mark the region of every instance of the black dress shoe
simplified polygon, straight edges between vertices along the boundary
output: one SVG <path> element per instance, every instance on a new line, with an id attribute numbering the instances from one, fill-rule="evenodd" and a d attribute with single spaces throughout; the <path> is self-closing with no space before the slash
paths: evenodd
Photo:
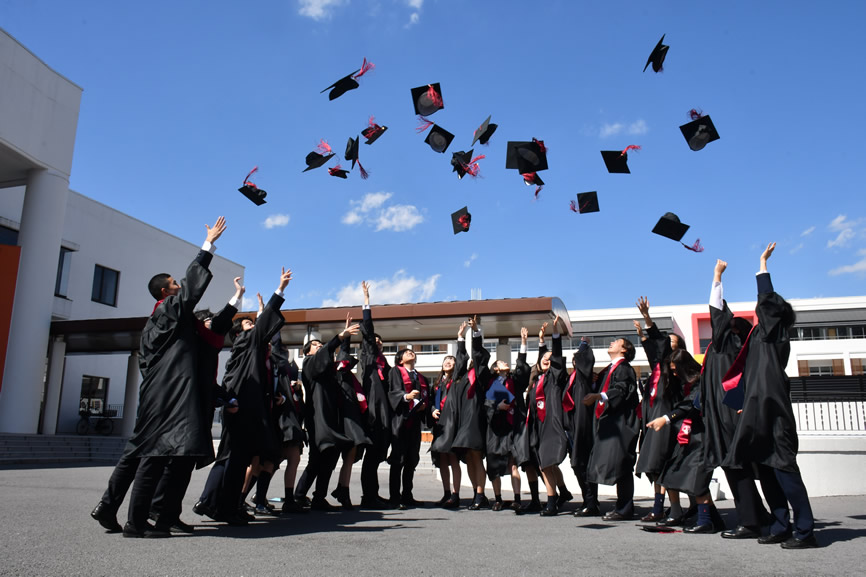
<path id="1" fill-rule="evenodd" d="M 573 495 L 566 489 L 561 489 L 560 493 L 556 501 L 557 509 L 561 509 L 566 503 L 572 501 Z"/>
<path id="2" fill-rule="evenodd" d="M 451 496 L 450 492 L 449 494 L 445 494 L 442 498 L 433 504 L 437 507 L 443 507 L 448 500 L 449 500 Z"/>
<path id="3" fill-rule="evenodd" d="M 614 510 L 607 513 L 602 517 L 602 521 L 622 521 L 627 520 L 631 517 L 626 517 L 626 516 Z"/>
<path id="4" fill-rule="evenodd" d="M 697 506 L 695 503 L 694 505 L 690 505 L 690 507 L 685 511 L 683 515 L 683 520 L 688 519 L 696 515 L 697 513 Z"/>
<path id="5" fill-rule="evenodd" d="M 213 520 L 216 520 L 217 514 L 214 510 L 204 503 L 202 502 L 197 502 L 193 507 L 193 512 L 198 515 L 207 517 Z"/>
<path id="6" fill-rule="evenodd" d="M 493 511 L 500 511 L 504 508 L 504 503 L 501 501 L 496 501 L 492 504 L 491 509 Z"/>
<path id="7" fill-rule="evenodd" d="M 284 501 L 282 508 L 280 512 L 281 515 L 300 514 L 309 514 L 309 509 L 303 507 L 293 500 L 289 501 Z"/>
<path id="8" fill-rule="evenodd" d="M 223 522 L 230 526 L 245 526 L 249 525 L 249 521 L 246 519 L 236 514 L 231 514 L 229 515 L 217 515 L 215 520 L 219 522 Z"/>
<path id="9" fill-rule="evenodd" d="M 295 495 L 294 498 L 295 502 L 296 502 L 303 507 L 307 508 L 311 508 L 311 500 L 307 496 L 303 495 Z"/>
<path id="10" fill-rule="evenodd" d="M 757 539 L 761 537 L 760 531 L 742 525 L 738 525 L 735 529 L 726 530 L 721 533 L 721 537 L 727 539 Z"/>
<path id="11" fill-rule="evenodd" d="M 515 511 L 515 512 L 519 510 L 522 506 L 521 502 L 517 501 L 512 501 L 509 507 L 511 509 Z"/>
<path id="12" fill-rule="evenodd" d="M 790 530 L 779 534 L 770 534 L 760 538 L 756 541 L 760 544 L 778 544 L 786 542 L 788 539 L 792 538 Z"/>
<path id="13" fill-rule="evenodd" d="M 179 518 L 176 522 L 169 527 L 170 532 L 179 533 L 191 534 L 195 532 L 195 527 L 182 521 Z"/>
<path id="14" fill-rule="evenodd" d="M 378 497 L 362 497 L 360 504 L 360 509 L 377 510 L 387 510 L 393 508 L 391 503 Z"/>
<path id="15" fill-rule="evenodd" d="M 574 517 L 588 517 L 601 516 L 600 508 L 596 507 L 585 507 L 574 512 Z"/>
<path id="16" fill-rule="evenodd" d="M 310 509 L 317 511 L 330 512 L 334 512 L 339 510 L 339 508 L 329 503 L 326 499 L 322 498 L 313 498 L 311 501 Z"/>
<path id="17" fill-rule="evenodd" d="M 236 511 L 236 516 L 249 522 L 256 521 L 256 516 L 249 512 L 243 506 Z"/>
<path id="18" fill-rule="evenodd" d="M 659 526 L 669 526 L 667 527 L 676 526 L 680 526 L 684 524 L 684 517 L 666 517 L 666 518 L 656 523 Z"/>
<path id="19" fill-rule="evenodd" d="M 116 513 L 110 510 L 104 503 L 100 502 L 91 512 L 91 517 L 99 522 L 99 524 L 109 532 L 114 533 L 122 532 L 123 528 L 118 522 L 116 518 Z"/>
<path id="20" fill-rule="evenodd" d="M 531 500 L 531 501 L 523 505 L 519 510 L 515 511 L 516 514 L 521 515 L 531 513 L 536 513 L 542 511 L 542 506 L 539 500 Z"/>
<path id="21" fill-rule="evenodd" d="M 657 522 L 665 518 L 662 513 L 656 513 L 651 512 L 640 519 L 640 521 L 644 523 L 650 523 Z"/>
<path id="22" fill-rule="evenodd" d="M 816 548 L 820 546 L 813 534 L 805 538 L 799 539 L 793 536 L 780 544 L 783 549 L 795 549 Z"/>
<path id="23" fill-rule="evenodd" d="M 425 503 L 421 501 L 416 500 L 410 495 L 401 498 L 400 502 L 404 505 L 411 508 L 415 508 L 424 507 Z"/>
<path id="24" fill-rule="evenodd" d="M 559 512 L 554 499 L 553 501 L 549 501 L 547 505 L 540 511 L 540 515 L 545 517 L 549 517 L 556 516 Z"/>
<path id="25" fill-rule="evenodd" d="M 443 508 L 450 509 L 458 509 L 460 505 L 460 499 L 458 494 L 452 494 L 447 501 L 443 504 Z"/>
<path id="26" fill-rule="evenodd" d="M 477 493 L 473 503 L 467 508 L 470 510 L 479 510 L 485 508 L 489 508 L 490 505 L 489 500 L 486 496 L 479 497 Z"/>
<path id="27" fill-rule="evenodd" d="M 702 534 L 710 534 L 716 532 L 715 526 L 711 523 L 702 524 L 686 527 L 683 530 L 684 533 Z"/>
<path id="28" fill-rule="evenodd" d="M 123 529 L 123 536 L 127 538 L 166 538 L 171 536 L 171 533 L 165 528 L 151 526 L 147 525 L 143 528 L 134 526 L 132 523 L 127 522 Z"/>

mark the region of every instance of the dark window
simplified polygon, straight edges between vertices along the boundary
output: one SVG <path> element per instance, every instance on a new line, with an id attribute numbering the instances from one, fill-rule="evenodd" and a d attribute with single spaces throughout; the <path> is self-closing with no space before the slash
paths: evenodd
<path id="1" fill-rule="evenodd" d="M 710 338 L 702 338 L 699 342 L 700 352 L 702 353 L 706 353 L 707 348 L 711 342 L 713 340 Z"/>
<path id="2" fill-rule="evenodd" d="M 80 412 L 89 412 L 92 414 L 98 414 L 103 412 L 107 395 L 109 380 L 108 378 L 83 375 L 82 380 L 80 403 Z"/>
<path id="3" fill-rule="evenodd" d="M 70 266 L 72 250 L 62 247 L 61 246 L 57 274 L 55 286 L 55 296 L 63 297 L 67 297 Z"/>
<path id="4" fill-rule="evenodd" d="M 95 269 L 92 292 L 92 301 L 97 302 L 111 306 L 116 306 L 119 275 L 119 271 L 107 268 L 99 265 L 95 265 Z"/>
<path id="5" fill-rule="evenodd" d="M 17 246 L 18 242 L 18 231 L 4 226 L 0 226 L 0 245 L 4 245 Z"/>

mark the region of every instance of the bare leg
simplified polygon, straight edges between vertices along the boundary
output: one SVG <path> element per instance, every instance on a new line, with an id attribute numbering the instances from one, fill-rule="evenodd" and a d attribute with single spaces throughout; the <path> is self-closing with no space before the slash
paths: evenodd
<path id="1" fill-rule="evenodd" d="M 448 457 L 450 463 L 453 481 L 453 494 L 459 494 L 461 484 L 462 476 L 462 471 L 459 459 L 453 454 L 449 454 Z"/>
<path id="2" fill-rule="evenodd" d="M 511 479 L 513 492 L 516 500 L 518 500 L 520 496 L 521 486 L 521 478 L 519 468 L 514 462 L 512 457 L 509 461 L 511 472 Z"/>
<path id="3" fill-rule="evenodd" d="M 439 470 L 442 483 L 443 487 L 443 492 L 447 495 L 450 491 L 451 476 L 450 473 L 450 461 L 445 454 L 441 454 L 439 458 L 440 460 Z"/>
<path id="4" fill-rule="evenodd" d="M 338 484 L 343 487 L 348 487 L 350 483 L 351 477 L 352 467 L 355 461 L 356 447 L 352 447 L 343 453 L 342 458 L 342 464 L 338 478 Z"/>
<path id="5" fill-rule="evenodd" d="M 283 455 L 286 462 L 286 469 L 284 475 L 284 482 L 286 487 L 294 488 L 298 466 L 300 461 L 300 447 L 294 445 L 290 445 L 284 448 Z"/>

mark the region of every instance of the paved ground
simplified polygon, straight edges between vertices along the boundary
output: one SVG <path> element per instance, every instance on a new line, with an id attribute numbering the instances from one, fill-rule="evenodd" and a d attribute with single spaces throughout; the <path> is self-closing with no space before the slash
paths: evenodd
<path id="1" fill-rule="evenodd" d="M 776 546 L 722 540 L 718 535 L 650 534 L 637 529 L 634 522 L 607 525 L 598 519 L 582 520 L 565 513 L 553 518 L 517 516 L 507 511 L 449 511 L 430 507 L 406 511 L 330 513 L 264 520 L 244 528 L 226 527 L 194 515 L 190 510 L 205 481 L 205 472 L 196 472 L 184 503 L 184 520 L 197 524 L 196 534 L 161 540 L 135 540 L 104 532 L 89 516 L 110 475 L 111 466 L 0 468 L 0 532 L 0 575 L 42 576 L 211 575 L 350 575 L 354 576 L 479 575 L 776 575 L 863 575 L 866 571 L 866 497 L 814 499 L 813 506 L 819 521 L 821 550 L 786 551 Z M 418 472 L 416 497 L 434 502 L 441 495 L 440 483 L 431 471 Z M 732 521 L 731 501 L 719 503 L 722 514 Z M 641 500 L 639 510 L 646 511 L 651 503 Z M 352 488 L 357 501 L 358 491 L 356 479 Z M 275 482 L 272 496 L 281 492 Z"/>

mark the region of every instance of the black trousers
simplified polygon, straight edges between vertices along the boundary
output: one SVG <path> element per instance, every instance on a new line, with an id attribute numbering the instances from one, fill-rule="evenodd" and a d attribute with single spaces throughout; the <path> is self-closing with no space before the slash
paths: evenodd
<path id="1" fill-rule="evenodd" d="M 133 483 L 141 460 L 139 457 L 132 457 L 125 451 L 120 458 L 113 471 L 108 482 L 108 486 L 101 499 L 101 503 L 116 515 L 130 487 Z"/>
<path id="2" fill-rule="evenodd" d="M 421 421 L 409 421 L 396 437 L 392 438 L 392 446 L 390 460 L 391 465 L 389 479 L 390 501 L 397 502 L 402 498 L 406 499 L 413 498 L 414 474 L 420 459 L 421 431 Z"/>
<path id="3" fill-rule="evenodd" d="M 176 475 L 174 469 L 184 464 L 184 459 L 175 459 L 172 465 L 172 457 L 145 457 L 140 460 L 132 488 L 128 513 L 128 522 L 141 531 L 146 528 L 152 502 L 159 480 L 166 472 L 167 466 L 173 470 L 168 474 Z M 165 498 L 165 507 L 175 508 L 179 511 L 183 493 L 179 492 L 178 486 L 168 486 Z M 173 502 L 178 501 L 176 506 Z"/>
<path id="4" fill-rule="evenodd" d="M 386 459 L 388 450 L 390 434 L 388 429 L 376 431 L 371 431 L 370 437 L 373 444 L 367 448 L 363 459 L 360 480 L 361 478 L 362 497 L 371 498 L 377 497 L 379 492 L 378 470 L 380 463 Z"/>
<path id="5" fill-rule="evenodd" d="M 151 513 L 157 513 L 160 525 L 171 526 L 179 520 L 182 507 L 182 500 L 190 483 L 196 460 L 194 457 L 172 457 L 157 485 L 151 505 Z"/>
<path id="6" fill-rule="evenodd" d="M 598 497 L 598 484 L 587 481 L 586 468 L 586 464 L 582 467 L 572 467 L 578 482 L 582 496 L 582 508 L 596 508 L 599 506 Z"/>
<path id="7" fill-rule="evenodd" d="M 328 493 L 327 491 L 331 476 L 340 457 L 340 450 L 333 447 L 320 451 L 311 446 L 308 463 L 296 486 L 294 496 L 298 499 L 306 496 L 315 481 L 315 489 L 313 493 L 313 499 L 324 500 Z"/>
<path id="8" fill-rule="evenodd" d="M 802 539 L 811 536 L 814 528 L 814 519 L 807 493 L 800 472 L 788 472 L 762 465 L 758 465 L 758 471 L 762 486 L 762 490 L 770 508 L 774 521 L 770 528 L 770 532 L 774 535 L 792 531 L 795 538 Z M 793 510 L 794 522 L 792 527 L 790 519 L 789 503 Z"/>
<path id="9" fill-rule="evenodd" d="M 751 469 L 735 469 L 723 467 L 724 472 L 733 496 L 740 525 L 754 529 L 758 529 L 765 524 L 765 520 L 769 515 L 761 500 Z"/>
<path id="10" fill-rule="evenodd" d="M 627 517 L 632 515 L 634 511 L 633 497 L 634 493 L 634 477 L 630 472 L 618 480 L 616 484 L 617 498 L 615 506 L 615 511 Z"/>

